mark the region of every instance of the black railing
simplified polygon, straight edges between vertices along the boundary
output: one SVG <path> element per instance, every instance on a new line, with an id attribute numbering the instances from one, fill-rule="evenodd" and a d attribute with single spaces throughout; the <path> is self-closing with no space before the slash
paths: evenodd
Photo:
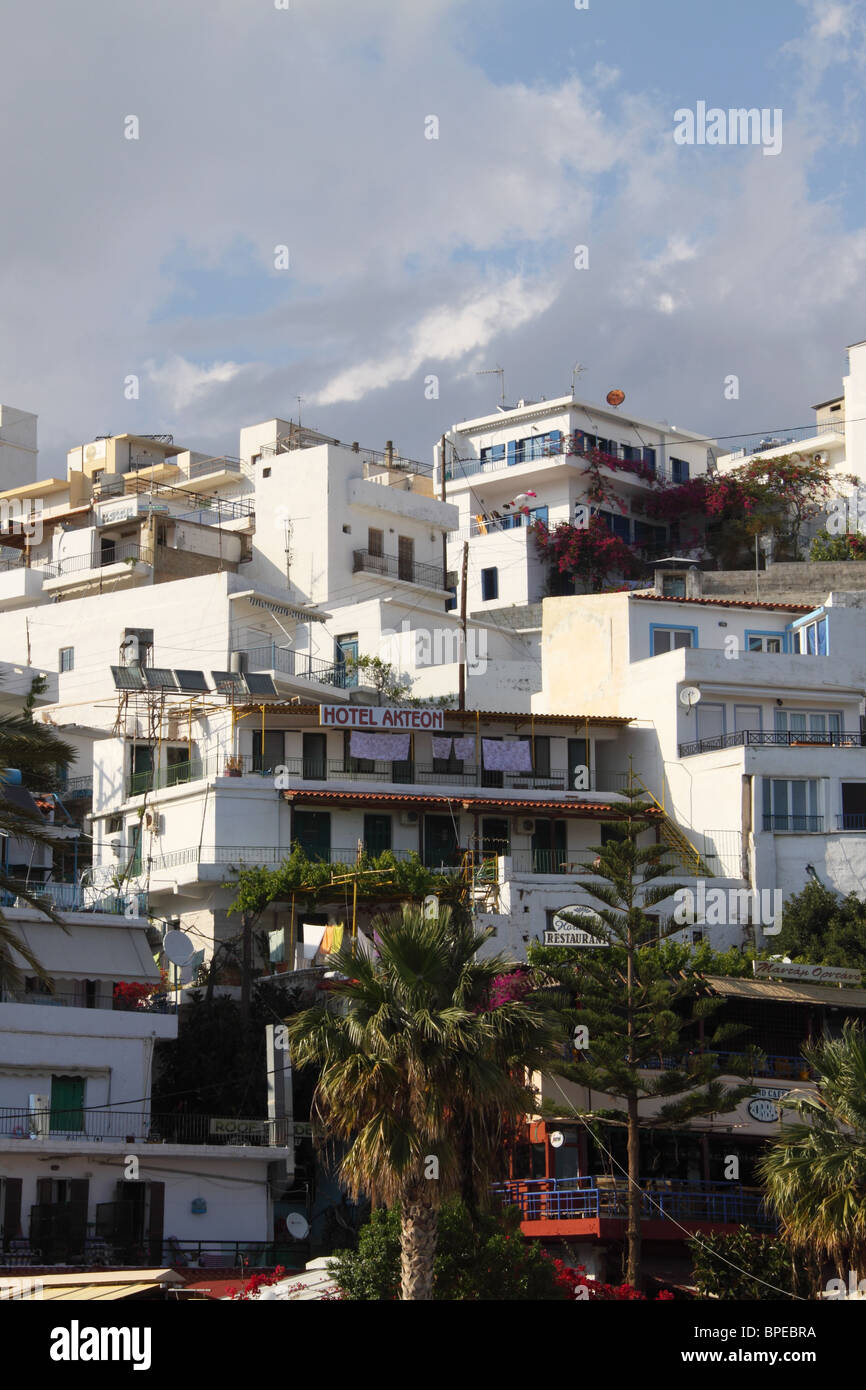
<path id="1" fill-rule="evenodd" d="M 813 746 L 824 746 L 844 748 L 863 748 L 866 744 L 866 736 L 859 731 L 809 732 L 766 732 L 758 730 L 742 730 L 731 733 L 717 735 L 679 745 L 679 755 L 683 757 L 705 752 L 741 746 L 784 747 Z"/>
<path id="2" fill-rule="evenodd" d="M 850 830 L 861 831 L 866 830 L 866 814 L 862 813 L 843 813 L 836 817 L 837 825 L 837 829 L 842 830 Z"/>
<path id="3" fill-rule="evenodd" d="M 286 1147 L 292 1137 L 291 1121 L 286 1120 L 182 1114 L 155 1114 L 115 1109 L 75 1109 L 44 1111 L 4 1107 L 0 1111 L 0 1136 L 22 1139 L 47 1137 L 127 1143 L 151 1143 L 231 1146 Z"/>
<path id="4" fill-rule="evenodd" d="M 0 1004 L 17 1004 L 105 1010 L 119 1012 L 172 1014 L 176 1012 L 176 1003 L 169 996 L 162 994 L 134 1001 L 121 997 L 88 997 L 80 992 L 26 993 L 13 993 L 8 990 L 0 990 Z"/>
<path id="5" fill-rule="evenodd" d="M 347 681 L 346 663 L 332 663 L 310 655 L 273 644 L 246 649 L 237 649 L 232 654 L 238 654 L 245 658 L 245 670 L 252 672 L 261 671 L 271 671 L 304 680 L 311 680 L 339 688 L 356 682 Z"/>
<path id="6" fill-rule="evenodd" d="M 568 773 L 561 769 L 543 775 L 496 771 L 470 764 L 455 767 L 437 768 L 435 763 L 396 763 L 370 760 L 373 766 L 358 766 L 359 760 L 290 757 L 282 760 L 288 776 L 315 781 L 357 781 L 377 784 L 386 783 L 426 785 L 451 785 L 455 787 L 547 791 L 569 794 Z M 628 773 L 601 770 L 592 774 L 584 791 L 619 793 L 627 786 Z"/>
<path id="7" fill-rule="evenodd" d="M 775 1229 L 776 1222 L 766 1209 L 762 1191 L 737 1184 L 671 1179 L 642 1180 L 641 1216 L 647 1220 L 670 1218 L 675 1220 L 728 1225 L 746 1225 L 762 1229 Z M 545 1179 L 510 1181 L 495 1186 L 504 1203 L 520 1206 L 524 1221 L 568 1222 L 628 1217 L 628 1182 L 601 1175 L 563 1179 Z"/>
<path id="8" fill-rule="evenodd" d="M 152 550 L 135 542 L 118 542 L 100 547 L 98 553 L 72 556 L 55 563 L 46 563 L 37 567 L 45 576 L 51 578 L 65 577 L 66 575 L 127 562 L 132 566 L 133 562 L 149 565 L 153 562 Z"/>
<path id="9" fill-rule="evenodd" d="M 366 550 L 355 550 L 353 554 L 353 572 L 366 572 L 389 577 L 444 592 L 442 567 L 403 559 L 397 556 L 387 555 L 375 555 Z"/>

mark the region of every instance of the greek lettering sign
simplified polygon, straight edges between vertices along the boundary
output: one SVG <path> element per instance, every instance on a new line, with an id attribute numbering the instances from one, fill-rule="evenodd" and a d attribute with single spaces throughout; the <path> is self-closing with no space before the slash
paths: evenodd
<path id="1" fill-rule="evenodd" d="M 268 1126 L 266 1121 L 262 1120 L 238 1118 L 225 1118 L 211 1117 L 209 1131 L 212 1136 L 247 1138 L 266 1138 Z"/>
<path id="2" fill-rule="evenodd" d="M 442 730 L 444 726 L 444 712 L 440 709 L 343 705 L 319 705 L 320 726 L 347 728 L 377 728 L 419 730 Z"/>
<path id="3" fill-rule="evenodd" d="M 753 975 L 758 978 L 775 977 L 819 984 L 824 983 L 859 985 L 861 978 L 860 970 L 801 963 L 802 964 L 761 960 L 754 960 L 753 965 Z"/>

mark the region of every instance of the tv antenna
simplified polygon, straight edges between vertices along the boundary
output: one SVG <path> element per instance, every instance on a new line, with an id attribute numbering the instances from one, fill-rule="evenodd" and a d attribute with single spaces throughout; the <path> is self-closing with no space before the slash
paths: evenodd
<path id="1" fill-rule="evenodd" d="M 571 392 L 572 398 L 574 398 L 575 380 L 586 372 L 587 368 L 578 362 L 574 366 L 572 372 L 572 379 Z"/>
<path id="2" fill-rule="evenodd" d="M 474 373 L 477 375 L 482 375 L 495 374 L 499 376 L 500 380 L 500 402 L 503 409 L 505 408 L 504 368 L 498 366 L 492 369 L 485 369 Z"/>
<path id="3" fill-rule="evenodd" d="M 299 431 L 301 426 L 301 407 L 304 400 L 299 394 L 296 398 L 298 405 L 298 425 Z"/>

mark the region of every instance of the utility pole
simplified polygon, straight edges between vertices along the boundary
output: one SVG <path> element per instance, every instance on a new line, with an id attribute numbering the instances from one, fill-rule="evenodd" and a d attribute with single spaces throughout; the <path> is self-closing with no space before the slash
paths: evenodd
<path id="1" fill-rule="evenodd" d="M 468 558 L 469 545 L 468 540 L 463 543 L 461 574 L 461 593 L 460 616 L 462 636 L 462 647 L 459 674 L 458 710 L 465 710 L 467 646 L 467 632 L 466 625 Z"/>
<path id="2" fill-rule="evenodd" d="M 443 503 L 447 502 L 445 471 L 445 458 L 446 438 L 444 432 L 440 439 L 440 499 Z M 448 590 L 447 544 L 447 533 L 443 531 L 442 540 L 443 582 L 443 589 Z"/>

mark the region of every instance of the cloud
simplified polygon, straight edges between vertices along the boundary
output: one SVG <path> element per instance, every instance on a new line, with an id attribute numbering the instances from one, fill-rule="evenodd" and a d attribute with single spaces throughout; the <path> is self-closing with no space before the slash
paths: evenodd
<path id="1" fill-rule="evenodd" d="M 145 364 L 149 381 L 162 388 L 174 411 L 181 411 L 204 396 L 213 392 L 216 387 L 233 381 L 243 369 L 241 365 L 233 362 L 217 362 L 206 368 L 176 355 L 159 366 L 150 361 Z"/>
<path id="2" fill-rule="evenodd" d="M 384 389 L 395 382 L 408 380 L 422 368 L 458 360 L 474 349 L 487 346 L 499 332 L 513 332 L 548 308 L 556 296 L 556 285 L 527 284 L 520 276 L 514 276 L 497 288 L 484 290 L 459 306 L 441 306 L 431 311 L 410 331 L 406 345 L 380 357 L 368 359 L 339 373 L 322 387 L 315 397 L 315 404 L 328 405 L 343 401 L 356 401 L 370 391 Z"/>

